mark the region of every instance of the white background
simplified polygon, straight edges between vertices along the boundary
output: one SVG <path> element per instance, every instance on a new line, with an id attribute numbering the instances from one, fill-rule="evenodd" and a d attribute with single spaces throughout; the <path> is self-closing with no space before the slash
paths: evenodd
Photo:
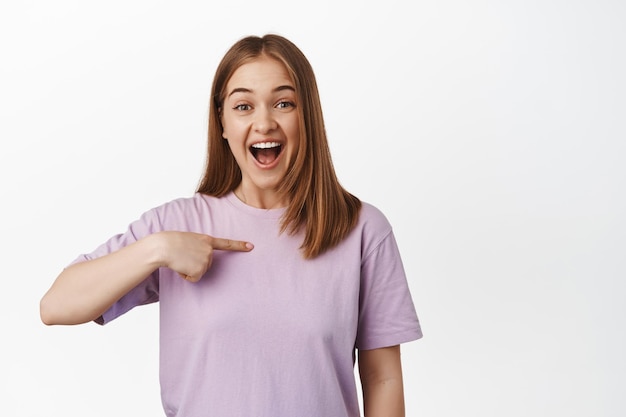
<path id="1" fill-rule="evenodd" d="M 625 188 L 626 125 L 626 3 L 618 1 L 503 1 L 361 2 L 317 1 L 305 3 L 262 1 L 54 1 L 4 1 L 0 7 L 0 252 L 3 270 L 0 295 L 0 392 L 3 416 L 162 416 L 158 382 L 158 306 L 139 308 L 108 326 L 45 327 L 38 319 L 38 301 L 62 268 L 79 254 L 91 250 L 151 207 L 193 192 L 203 169 L 209 90 L 216 64 L 229 46 L 244 35 L 276 32 L 293 40 L 309 58 L 317 74 L 334 160 L 342 185 L 381 209 L 394 226 L 425 338 L 403 346 L 407 416 L 623 416 L 626 411 L 626 259 Z"/>

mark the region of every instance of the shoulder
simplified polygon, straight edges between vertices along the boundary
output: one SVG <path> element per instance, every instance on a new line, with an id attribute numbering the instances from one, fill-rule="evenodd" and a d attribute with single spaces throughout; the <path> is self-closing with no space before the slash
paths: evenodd
<path id="1" fill-rule="evenodd" d="M 221 210 L 225 203 L 225 199 L 206 195 L 200 193 L 196 193 L 191 196 L 173 199 L 149 210 L 142 215 L 143 220 L 159 224 L 161 229 L 165 230 L 173 228 L 178 228 L 184 225 L 188 226 L 199 222 L 211 214 L 212 212 Z"/>
<path id="2" fill-rule="evenodd" d="M 158 206 L 150 210 L 161 215 L 166 215 L 170 213 L 180 213 L 192 211 L 206 210 L 217 203 L 220 199 L 220 198 L 205 195 L 198 193 L 194 193 L 192 196 L 173 199 Z"/>
<path id="3" fill-rule="evenodd" d="M 359 220 L 356 227 L 361 237 L 362 255 L 366 255 L 375 249 L 383 241 L 392 234 L 392 226 L 383 212 L 372 204 L 362 201 L 362 206 L 359 215 Z"/>
<path id="4" fill-rule="evenodd" d="M 390 232 L 392 228 L 392 226 L 383 212 L 372 204 L 362 201 L 362 206 L 359 215 L 358 227 L 362 228 L 368 232 L 376 234 L 386 234 Z"/>

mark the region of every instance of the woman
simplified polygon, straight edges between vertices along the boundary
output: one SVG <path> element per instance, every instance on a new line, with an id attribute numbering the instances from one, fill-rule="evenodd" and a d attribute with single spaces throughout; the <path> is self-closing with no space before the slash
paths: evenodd
<path id="1" fill-rule="evenodd" d="M 399 344 L 422 337 L 391 227 L 381 212 L 351 195 L 339 185 L 331 161 L 314 74 L 304 54 L 288 40 L 276 35 L 240 39 L 224 56 L 214 78 L 210 110 L 207 169 L 195 196 L 178 199 L 153 209 L 90 254 L 82 255 L 61 273 L 41 302 L 41 317 L 45 324 L 107 323 L 136 306 L 160 301 L 160 368 L 163 405 L 167 416 L 333 416 L 359 416 L 359 409 L 353 369 L 357 349 L 365 417 L 405 415 Z"/>

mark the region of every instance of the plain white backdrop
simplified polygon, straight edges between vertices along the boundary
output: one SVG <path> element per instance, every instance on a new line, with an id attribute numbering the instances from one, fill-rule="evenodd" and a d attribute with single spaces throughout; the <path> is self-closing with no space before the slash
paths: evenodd
<path id="1" fill-rule="evenodd" d="M 153 206 L 193 193 L 203 169 L 210 84 L 217 64 L 228 47 L 242 36 L 274 32 L 290 38 L 305 52 L 316 72 L 337 172 L 344 187 L 383 210 L 394 227 L 425 337 L 403 346 L 407 416 L 623 416 L 626 411 L 626 196 L 626 79 L 626 3 L 617 0 L 529 1 L 346 2 L 202 1 L 104 1 L 4 1 L 0 6 L 0 238 L 3 273 L 0 295 L 0 392 L 3 416 L 162 416 L 158 380 L 158 305 L 138 308 L 107 326 L 45 327 L 38 319 L 38 301 L 62 268 L 79 254 L 90 251 Z"/>

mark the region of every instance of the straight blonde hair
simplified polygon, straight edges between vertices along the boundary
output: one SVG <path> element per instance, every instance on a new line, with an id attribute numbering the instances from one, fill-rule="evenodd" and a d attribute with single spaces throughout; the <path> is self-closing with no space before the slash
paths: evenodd
<path id="1" fill-rule="evenodd" d="M 360 200 L 345 190 L 338 181 L 332 162 L 325 129 L 319 94 L 313 70 L 305 55 L 290 41 L 278 35 L 270 34 L 261 37 L 251 36 L 241 39 L 229 49 L 218 66 L 213 82 L 209 112 L 208 149 L 205 171 L 196 192 L 219 197 L 223 196 L 234 190 L 241 182 L 241 172 L 227 143 L 222 136 L 223 130 L 220 119 L 220 113 L 225 97 L 227 83 L 238 67 L 263 55 L 273 58 L 284 64 L 295 86 L 300 123 L 299 150 L 277 191 L 288 198 L 289 204 L 281 221 L 281 233 L 286 231 L 292 235 L 304 229 L 304 240 L 300 248 L 305 258 L 312 259 L 340 243 L 356 225 L 361 207 Z"/>

